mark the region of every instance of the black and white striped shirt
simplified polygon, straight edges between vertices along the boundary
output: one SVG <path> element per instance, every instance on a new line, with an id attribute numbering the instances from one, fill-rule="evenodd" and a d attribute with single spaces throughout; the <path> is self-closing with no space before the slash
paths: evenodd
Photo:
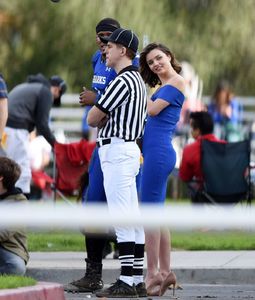
<path id="1" fill-rule="evenodd" d="M 100 139 L 116 137 L 126 140 L 135 140 L 141 137 L 143 133 L 146 114 L 147 106 L 147 98 L 146 87 L 138 71 L 137 67 L 132 66 L 128 66 L 121 71 L 108 87 L 105 93 L 96 104 L 99 109 L 108 114 L 109 118 L 105 126 L 100 129 L 98 133 L 98 138 Z"/>

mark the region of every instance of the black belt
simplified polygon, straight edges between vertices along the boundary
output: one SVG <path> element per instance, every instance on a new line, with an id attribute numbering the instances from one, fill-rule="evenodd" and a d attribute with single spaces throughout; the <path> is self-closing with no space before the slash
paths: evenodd
<path id="1" fill-rule="evenodd" d="M 96 144 L 98 148 L 105 145 L 110 144 L 111 144 L 112 140 L 111 138 L 105 138 L 107 139 L 103 139 L 101 140 L 96 142 Z M 124 142 L 133 142 L 136 140 L 127 140 L 123 139 Z"/>

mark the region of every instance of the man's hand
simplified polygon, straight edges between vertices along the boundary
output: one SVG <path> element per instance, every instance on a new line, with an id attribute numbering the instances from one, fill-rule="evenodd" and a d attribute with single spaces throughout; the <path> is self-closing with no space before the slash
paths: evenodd
<path id="1" fill-rule="evenodd" d="M 81 105 L 82 106 L 93 106 L 95 104 L 96 96 L 97 96 L 95 92 L 88 90 L 84 87 L 83 86 L 83 90 L 80 94 L 79 98 L 79 102 Z"/>

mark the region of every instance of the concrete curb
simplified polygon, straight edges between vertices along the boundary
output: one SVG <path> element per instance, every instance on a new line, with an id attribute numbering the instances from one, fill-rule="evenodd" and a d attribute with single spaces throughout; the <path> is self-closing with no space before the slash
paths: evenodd
<path id="1" fill-rule="evenodd" d="M 197 284 L 254 284 L 254 279 L 255 269 L 227 268 L 226 269 L 222 268 L 174 268 L 174 273 L 175 272 L 180 283 Z M 58 282 L 64 284 L 78 279 L 84 276 L 84 269 L 50 268 L 28 268 L 26 275 L 34 278 L 41 281 Z M 103 269 L 103 279 L 106 284 L 114 282 L 119 275 L 119 269 Z M 147 273 L 145 269 L 144 274 Z"/>
<path id="2" fill-rule="evenodd" d="M 1 290 L 0 293 L 0 299 L 3 300 L 57 300 L 65 300 L 64 292 L 63 289 L 62 285 L 56 283 L 42 282 L 38 282 L 37 285 L 28 287 L 23 287 L 15 289 L 9 289 Z"/>

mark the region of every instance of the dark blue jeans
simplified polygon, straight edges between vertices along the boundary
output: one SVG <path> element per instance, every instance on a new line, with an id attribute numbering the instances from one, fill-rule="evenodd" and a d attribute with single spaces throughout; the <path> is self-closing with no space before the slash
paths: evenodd
<path id="1" fill-rule="evenodd" d="M 26 271 L 25 261 L 19 256 L 5 249 L 0 246 L 0 272 L 1 276 L 3 274 L 24 275 Z"/>

